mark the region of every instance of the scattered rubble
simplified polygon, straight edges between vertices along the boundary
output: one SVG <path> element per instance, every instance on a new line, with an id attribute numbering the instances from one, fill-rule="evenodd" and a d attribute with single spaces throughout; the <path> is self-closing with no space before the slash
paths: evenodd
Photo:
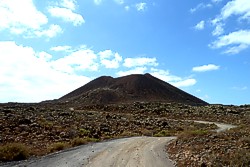
<path id="1" fill-rule="evenodd" d="M 233 158 L 236 154 L 240 156 L 241 152 L 247 152 L 246 156 L 249 156 L 250 142 L 250 105 L 238 106 L 212 105 L 202 106 L 192 106 L 174 103 L 138 102 L 126 104 L 94 105 L 86 106 L 63 103 L 52 103 L 24 104 L 14 103 L 0 104 L 0 147 L 10 143 L 21 143 L 30 148 L 32 156 L 39 156 L 49 153 L 51 145 L 60 142 L 70 143 L 70 141 L 80 138 L 93 138 L 98 140 L 102 140 L 127 136 L 138 136 L 145 135 L 149 136 L 160 135 L 175 135 L 179 136 L 177 140 L 172 143 L 168 149 L 172 159 L 176 161 L 178 166 L 213 166 L 213 164 L 228 164 L 227 157 Z M 202 124 L 186 120 L 199 120 L 229 123 L 239 127 L 225 132 L 217 133 L 209 131 L 217 127 L 212 124 Z"/>

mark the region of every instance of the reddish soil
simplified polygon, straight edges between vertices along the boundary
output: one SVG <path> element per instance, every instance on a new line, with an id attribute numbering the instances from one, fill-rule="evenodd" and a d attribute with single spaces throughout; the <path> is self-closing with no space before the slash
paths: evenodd
<path id="1" fill-rule="evenodd" d="M 126 103 L 138 101 L 145 102 L 173 102 L 192 105 L 207 105 L 208 103 L 181 90 L 175 87 L 168 83 L 156 78 L 149 74 L 141 75 L 137 74 L 136 76 L 135 74 L 117 78 L 113 78 L 108 76 L 103 76 L 96 79 L 79 88 L 60 98 L 59 101 L 64 102 L 66 101 L 81 104 L 111 104 Z"/>

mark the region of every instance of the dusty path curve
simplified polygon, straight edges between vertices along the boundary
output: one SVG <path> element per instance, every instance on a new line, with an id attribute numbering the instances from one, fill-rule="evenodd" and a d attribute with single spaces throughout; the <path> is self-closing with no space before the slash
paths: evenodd
<path id="1" fill-rule="evenodd" d="M 165 147 L 167 143 L 176 138 L 174 137 L 132 137 L 128 138 L 113 140 L 109 141 L 85 145 L 77 147 L 64 151 L 52 154 L 37 159 L 25 161 L 11 163 L 3 165 L 2 167 L 12 166 L 19 167 L 84 167 L 153 167 L 151 166 L 160 167 L 173 167 L 174 163 L 169 160 L 166 153 Z M 214 122 L 200 121 L 194 121 L 201 123 L 214 123 L 219 127 L 217 131 L 220 132 L 234 127 L 236 126 L 231 125 L 218 123 Z"/>
<path id="2" fill-rule="evenodd" d="M 205 121 L 195 121 L 193 122 L 208 124 L 214 124 L 218 126 L 218 129 L 217 127 L 216 132 L 222 132 L 230 129 L 236 127 L 235 125 L 226 124 L 222 123 L 213 122 Z"/>

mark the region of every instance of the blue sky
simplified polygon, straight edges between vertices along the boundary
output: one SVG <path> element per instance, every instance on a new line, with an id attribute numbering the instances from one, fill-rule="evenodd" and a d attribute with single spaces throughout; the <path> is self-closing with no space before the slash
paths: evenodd
<path id="1" fill-rule="evenodd" d="M 249 0 L 206 0 L 200 1 L 164 0 L 52 0 L 0 0 L 0 102 L 38 102 L 44 100 L 55 99 L 81 86 L 95 78 L 104 75 L 118 77 L 130 74 L 140 74 L 149 73 L 186 91 L 210 103 L 235 104 L 250 104 L 250 74 L 250 5 Z"/>

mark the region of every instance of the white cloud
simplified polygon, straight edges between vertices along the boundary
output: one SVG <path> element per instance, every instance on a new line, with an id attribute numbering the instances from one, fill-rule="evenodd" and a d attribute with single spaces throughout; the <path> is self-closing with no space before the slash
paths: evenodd
<path id="1" fill-rule="evenodd" d="M 114 0 L 115 3 L 116 1 L 116 3 L 121 5 L 124 4 L 124 0 Z"/>
<path id="2" fill-rule="evenodd" d="M 212 48 L 216 49 L 224 47 L 227 47 L 225 51 L 223 51 L 223 53 L 230 54 L 236 54 L 249 47 L 250 45 L 250 38 L 249 40 L 250 34 L 250 30 L 248 29 L 242 29 L 237 31 L 231 32 L 226 35 L 221 35 L 224 34 L 224 28 L 223 28 L 226 24 L 226 20 L 230 18 L 232 16 L 237 16 L 235 17 L 239 19 L 238 20 L 246 19 L 250 21 L 250 5 L 249 0 L 232 0 L 226 3 L 226 4 L 221 10 L 220 14 L 211 21 L 212 25 L 216 27 L 215 28 L 212 33 L 213 36 L 218 36 L 218 37 L 215 41 L 208 45 Z"/>
<path id="3" fill-rule="evenodd" d="M 196 80 L 192 78 L 186 78 L 188 79 L 183 78 L 173 75 L 170 74 L 169 71 L 162 70 L 158 69 L 152 68 L 150 74 L 166 82 L 168 82 L 173 85 L 177 87 L 187 87 L 192 86 L 196 84 Z"/>
<path id="4" fill-rule="evenodd" d="M 119 76 L 124 76 L 132 74 L 144 74 L 147 69 L 146 67 L 137 67 L 131 70 L 125 71 L 120 71 L 115 74 Z"/>
<path id="5" fill-rule="evenodd" d="M 70 46 L 64 45 L 66 46 L 61 46 L 51 47 L 50 50 L 58 52 L 61 51 L 67 52 L 71 52 L 72 51 L 72 47 Z"/>
<path id="6" fill-rule="evenodd" d="M 207 95 L 205 94 L 204 96 L 200 97 L 199 98 L 205 101 L 210 99 L 209 95 Z"/>
<path id="7" fill-rule="evenodd" d="M 144 11 L 147 7 L 147 3 L 142 2 L 140 3 L 135 4 L 136 9 L 139 11 Z"/>
<path id="8" fill-rule="evenodd" d="M 209 64 L 207 65 L 197 66 L 192 68 L 192 71 L 197 72 L 201 72 L 212 71 L 217 70 L 221 67 L 213 64 Z"/>
<path id="9" fill-rule="evenodd" d="M 199 10 L 207 8 L 211 8 L 212 6 L 212 5 L 208 3 L 208 4 L 201 3 L 199 4 L 195 7 L 190 9 L 190 13 L 193 13 Z"/>
<path id="10" fill-rule="evenodd" d="M 102 0 L 94 0 L 94 2 L 96 5 L 100 5 L 102 2 Z"/>
<path id="11" fill-rule="evenodd" d="M 239 44 L 241 45 L 229 47 L 228 49 L 223 52 L 223 53 L 228 54 L 237 54 L 241 51 L 248 48 L 250 46 L 245 44 Z"/>
<path id="12" fill-rule="evenodd" d="M 173 83 L 172 84 L 177 87 L 189 87 L 194 85 L 198 82 L 194 79 L 190 78 L 191 79 L 184 79 L 180 81 Z"/>
<path id="13" fill-rule="evenodd" d="M 73 52 L 69 55 L 59 59 L 52 61 L 51 62 L 52 68 L 58 71 L 70 74 L 74 74 L 75 73 L 78 71 L 84 71 L 88 70 L 93 71 L 97 71 L 98 69 L 98 64 L 95 62 L 97 58 L 97 56 L 92 50 L 88 49 L 80 49 L 78 50 Z"/>
<path id="14" fill-rule="evenodd" d="M 130 9 L 130 5 L 129 7 L 128 5 L 124 7 L 126 11 L 129 11 Z"/>
<path id="15" fill-rule="evenodd" d="M 27 32 L 28 32 L 35 30 L 40 30 L 42 26 L 47 24 L 48 22 L 48 18 L 41 12 L 37 10 L 32 0 L 21 0 L 23 1 L 17 0 L 1 0 L 0 3 L 0 18 L 1 16 L 0 23 L 0 31 L 6 29 L 10 31 L 10 33 L 17 34 L 21 34 Z"/>
<path id="16" fill-rule="evenodd" d="M 205 21 L 203 20 L 199 22 L 199 24 L 198 22 L 194 28 L 197 30 L 203 30 L 205 26 Z"/>
<path id="17" fill-rule="evenodd" d="M 238 53 L 243 50 L 249 47 L 250 45 L 250 30 L 238 30 L 240 31 L 233 32 L 227 35 L 221 36 L 215 41 L 212 44 L 208 45 L 212 48 L 220 48 L 228 46 L 230 47 L 223 53 L 229 53 L 234 54 Z"/>
<path id="18" fill-rule="evenodd" d="M 21 102 L 38 102 L 43 100 L 47 100 L 57 98 L 77 88 L 90 81 L 90 78 L 83 76 L 79 76 L 75 74 L 68 74 L 54 69 L 51 65 L 51 58 L 52 56 L 45 52 L 35 52 L 31 47 L 27 47 L 19 45 L 12 41 L 2 41 L 0 44 L 0 54 L 1 52 L 0 61 L 0 95 L 0 102 L 16 101 Z"/>
<path id="19" fill-rule="evenodd" d="M 236 87 L 232 87 L 233 90 L 242 91 L 247 90 L 249 88 L 246 86 L 240 87 L 234 86 Z"/>
<path id="20" fill-rule="evenodd" d="M 101 64 L 105 66 L 107 68 L 118 68 L 120 65 L 121 60 L 122 62 L 122 56 L 120 56 L 117 52 L 115 53 L 110 50 L 104 50 L 106 51 L 99 52 L 100 58 L 101 60 Z"/>
<path id="21" fill-rule="evenodd" d="M 124 60 L 124 64 L 123 64 L 124 66 L 129 68 L 133 67 L 146 66 L 156 66 L 158 65 L 157 60 L 156 58 L 149 58 L 143 57 L 139 57 L 137 58 L 127 58 Z"/>
<path id="22" fill-rule="evenodd" d="M 117 53 L 115 53 L 110 50 L 104 50 L 106 51 L 99 52 L 100 57 L 101 61 L 101 64 L 105 66 L 105 68 L 119 68 L 120 64 L 120 63 L 122 60 L 122 56 L 118 55 L 120 54 L 116 52 Z"/>
<path id="23" fill-rule="evenodd" d="M 154 76 L 177 87 L 187 87 L 192 86 L 196 84 L 196 80 L 192 78 L 183 78 L 170 74 L 169 71 L 163 70 L 161 69 L 151 68 L 149 73 Z M 119 76 L 124 76 L 132 74 L 144 74 L 148 69 L 145 67 L 137 67 L 130 70 L 124 71 L 120 71 L 116 73 Z"/>
<path id="24" fill-rule="evenodd" d="M 196 90 L 197 94 L 198 93 L 202 91 L 199 89 Z"/>
<path id="25" fill-rule="evenodd" d="M 215 28 L 212 33 L 213 36 L 218 36 L 223 34 L 224 33 L 224 29 L 222 24 L 217 24 Z"/>
<path id="26" fill-rule="evenodd" d="M 90 70 L 94 71 L 98 70 L 99 66 L 97 62 L 99 55 L 101 60 L 107 59 L 108 60 L 117 59 L 121 62 L 121 56 L 117 53 L 107 50 L 95 55 L 94 51 L 82 46 L 77 49 L 73 49 L 69 46 L 61 46 L 50 48 L 55 51 L 71 50 L 68 56 L 55 60 L 52 55 L 46 52 L 37 52 L 32 48 L 16 44 L 14 41 L 0 41 L 0 54 L 1 52 L 0 61 L 0 102 L 16 101 L 19 102 L 38 102 L 44 100 L 55 99 L 85 84 L 91 80 L 91 78 L 78 75 L 80 71 Z M 171 81 L 172 84 L 181 87 L 195 84 L 195 80 L 191 78 L 185 79 L 172 75 L 167 71 L 155 69 L 151 69 L 151 72 L 155 75 L 160 74 L 164 80 Z M 137 66 L 133 66 L 133 69 L 126 71 L 120 71 L 116 73 L 118 76 L 122 76 L 132 74 L 142 74 L 147 71 L 147 67 Z M 157 61 L 152 61 L 154 65 Z"/>
<path id="27" fill-rule="evenodd" d="M 52 56 L 53 55 L 51 55 L 46 52 L 39 52 L 38 54 L 37 52 L 37 56 L 40 60 L 44 61 L 48 61 L 51 60 Z"/>
<path id="28" fill-rule="evenodd" d="M 221 13 L 222 14 L 218 17 L 221 17 L 221 19 L 225 19 L 224 20 L 233 15 L 240 15 L 242 19 L 243 18 L 249 18 L 250 14 L 250 5 L 249 0 L 233 0 L 229 2 L 222 8 Z"/>
<path id="29" fill-rule="evenodd" d="M 76 0 L 62 0 L 61 5 L 62 7 L 70 9 L 73 11 L 76 9 Z"/>
<path id="30" fill-rule="evenodd" d="M 34 4 L 32 0 L 25 0 L 21 1 L 15 0 L 1 0 L 0 3 L 0 31 L 3 30 L 8 30 L 11 34 L 22 35 L 27 38 L 43 37 L 52 38 L 63 32 L 62 28 L 58 25 L 52 24 L 53 25 L 48 25 L 48 20 L 47 16 L 42 13 L 43 12 L 38 11 Z M 24 8 L 20 8 L 20 6 L 25 6 L 25 10 Z"/>
<path id="31" fill-rule="evenodd" d="M 41 36 L 52 38 L 58 35 L 59 34 L 63 33 L 63 32 L 62 28 L 58 25 L 57 25 L 51 24 L 53 25 L 50 25 L 49 29 L 48 29 L 37 31 L 36 30 L 32 33 L 34 34 L 29 34 L 29 32 L 27 37 L 43 37 Z"/>
<path id="32" fill-rule="evenodd" d="M 175 76 L 170 74 L 169 71 L 167 71 L 159 69 L 151 68 L 151 70 L 150 74 L 158 78 L 167 82 L 173 82 L 180 81 L 181 79 L 181 77 Z"/>
<path id="33" fill-rule="evenodd" d="M 49 7 L 48 10 L 51 15 L 51 16 L 60 18 L 64 20 L 66 22 L 72 22 L 74 26 L 78 26 L 84 23 L 85 23 L 85 21 L 81 15 L 73 12 L 71 9 L 58 7 Z"/>

